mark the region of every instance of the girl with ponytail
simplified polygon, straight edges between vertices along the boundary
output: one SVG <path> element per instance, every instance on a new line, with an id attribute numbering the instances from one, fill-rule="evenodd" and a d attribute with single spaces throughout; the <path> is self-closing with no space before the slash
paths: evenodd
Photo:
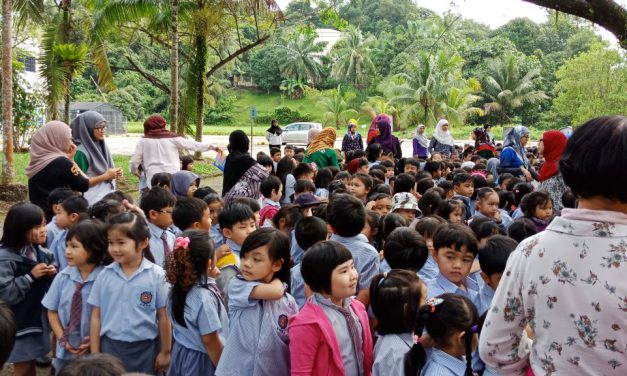
<path id="1" fill-rule="evenodd" d="M 477 348 L 477 334 L 479 316 L 473 303 L 467 298 L 461 295 L 449 293 L 445 293 L 429 300 L 418 310 L 414 327 L 414 333 L 415 343 L 405 357 L 405 375 L 415 376 L 446 375 L 457 376 L 462 375 L 473 376 L 472 363 L 472 352 Z M 428 362 L 426 358 L 426 353 L 422 341 L 426 341 L 427 336 L 422 336 L 424 330 L 433 343 L 433 347 Z"/>

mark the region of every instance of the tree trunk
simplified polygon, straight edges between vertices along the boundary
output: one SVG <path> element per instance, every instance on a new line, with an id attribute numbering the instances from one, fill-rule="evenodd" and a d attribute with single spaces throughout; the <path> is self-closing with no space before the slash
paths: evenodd
<path id="1" fill-rule="evenodd" d="M 14 179 L 13 160 L 13 125 L 12 121 L 13 113 L 12 68 L 12 0 L 3 0 L 2 5 L 2 18 L 3 22 L 2 33 L 2 110 L 3 117 L 2 119 L 3 131 L 3 150 L 4 156 L 2 166 L 2 184 L 12 184 Z"/>
<path id="2" fill-rule="evenodd" d="M 64 97 L 64 109 L 63 120 L 66 124 L 70 125 L 70 112 L 71 92 L 72 80 L 70 76 L 66 81 L 66 86 L 67 84 L 66 91 Z M 70 75 L 71 76 L 71 72 Z"/>
<path id="3" fill-rule="evenodd" d="M 170 59 L 171 71 L 170 108 L 170 120 L 171 130 L 176 132 L 180 135 L 184 135 L 185 131 L 184 127 L 179 127 L 178 117 L 179 97 L 179 86 L 178 82 L 179 74 L 178 44 L 179 46 L 178 25 L 178 0 L 172 0 L 172 45 Z"/>
<path id="4" fill-rule="evenodd" d="M 205 74 L 207 66 L 207 40 L 202 36 L 196 36 L 196 63 L 195 65 L 197 70 L 198 84 L 198 89 L 196 95 L 196 129 L 195 140 L 201 143 L 204 124 L 204 118 L 205 96 L 207 78 L 206 78 Z M 196 152 L 194 158 L 199 159 L 203 158 L 201 152 Z"/>

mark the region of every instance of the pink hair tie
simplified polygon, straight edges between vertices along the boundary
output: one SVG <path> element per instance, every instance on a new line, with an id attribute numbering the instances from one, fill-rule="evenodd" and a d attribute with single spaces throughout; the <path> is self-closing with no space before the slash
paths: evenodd
<path id="1" fill-rule="evenodd" d="M 183 249 L 188 250 L 189 242 L 190 244 L 190 239 L 187 237 L 177 237 L 175 241 L 175 249 Z"/>

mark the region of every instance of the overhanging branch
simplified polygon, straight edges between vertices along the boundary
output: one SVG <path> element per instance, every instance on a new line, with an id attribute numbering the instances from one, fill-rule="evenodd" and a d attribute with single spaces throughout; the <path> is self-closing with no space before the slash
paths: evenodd
<path id="1" fill-rule="evenodd" d="M 222 59 L 207 72 L 206 76 L 207 78 L 211 77 L 214 73 L 222 67 L 242 54 L 262 44 L 269 39 L 270 35 L 268 34 L 258 39 L 254 42 L 243 47 L 231 53 L 223 59 Z"/>
<path id="2" fill-rule="evenodd" d="M 130 56 L 125 56 L 135 71 L 141 75 L 147 80 L 155 86 L 164 92 L 169 95 L 170 94 L 170 90 L 169 86 L 164 83 L 156 77 L 142 69 Z"/>

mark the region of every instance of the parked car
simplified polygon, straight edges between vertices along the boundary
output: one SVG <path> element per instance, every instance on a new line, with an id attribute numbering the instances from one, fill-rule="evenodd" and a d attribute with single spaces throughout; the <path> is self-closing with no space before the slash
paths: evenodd
<path id="1" fill-rule="evenodd" d="M 322 126 L 320 123 L 306 122 L 298 122 L 296 123 L 292 123 L 282 128 L 283 130 L 283 144 L 302 144 L 306 145 L 308 142 L 308 133 L 310 129 L 317 129 L 322 130 Z"/>

